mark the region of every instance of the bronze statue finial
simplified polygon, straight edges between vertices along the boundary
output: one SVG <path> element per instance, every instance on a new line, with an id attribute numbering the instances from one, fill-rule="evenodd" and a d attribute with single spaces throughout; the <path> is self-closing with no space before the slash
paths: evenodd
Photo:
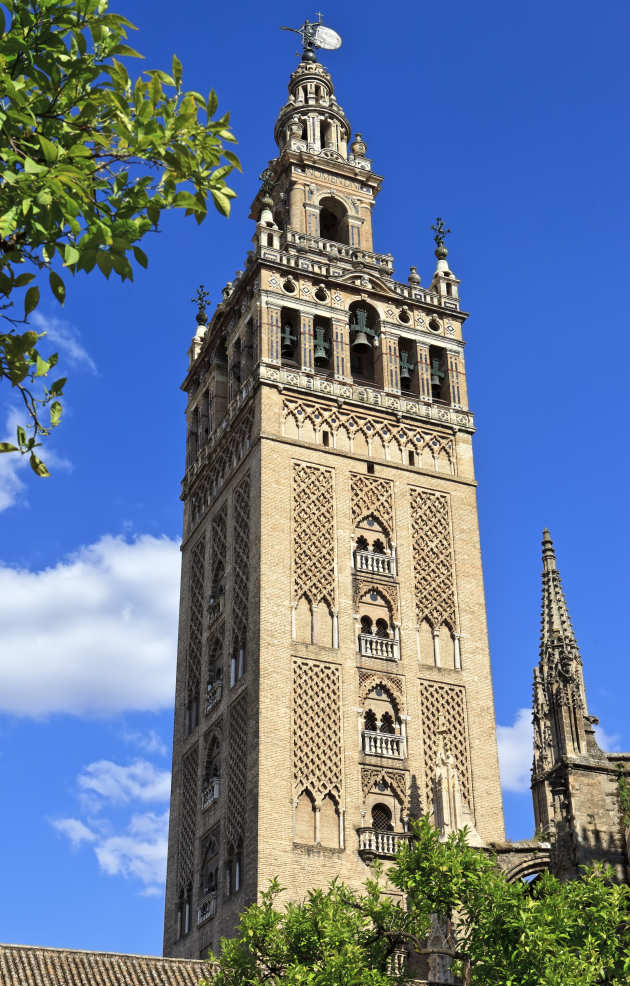
<path id="1" fill-rule="evenodd" d="M 444 245 L 445 237 L 452 232 L 450 228 L 446 228 L 442 217 L 437 216 L 435 224 L 430 227 L 435 233 L 434 240 L 437 247 L 443 247 Z"/>
<path id="2" fill-rule="evenodd" d="M 197 306 L 197 322 L 201 325 L 206 325 L 208 321 L 206 306 L 210 298 L 210 293 L 207 291 L 202 283 L 190 301 Z"/>

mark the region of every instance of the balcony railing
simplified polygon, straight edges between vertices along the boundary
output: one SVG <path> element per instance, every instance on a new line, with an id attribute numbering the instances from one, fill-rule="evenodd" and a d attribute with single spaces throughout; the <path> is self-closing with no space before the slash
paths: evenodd
<path id="1" fill-rule="evenodd" d="M 406 740 L 404 736 L 373 731 L 363 730 L 362 732 L 363 754 L 400 759 L 406 758 Z"/>
<path id="2" fill-rule="evenodd" d="M 209 714 L 218 704 L 221 700 L 222 697 L 223 685 L 222 681 L 217 681 L 208 686 L 206 708 L 206 714 Z"/>
<path id="3" fill-rule="evenodd" d="M 200 902 L 198 906 L 197 919 L 197 925 L 199 926 L 216 915 L 217 897 L 216 892 L 213 892 L 206 895 Z"/>
<path id="4" fill-rule="evenodd" d="M 399 648 L 399 642 L 395 639 L 380 637 L 375 635 L 359 633 L 359 651 L 362 656 L 377 658 L 393 661 L 397 661 L 400 659 Z"/>
<path id="5" fill-rule="evenodd" d="M 218 800 L 220 793 L 220 778 L 216 777 L 208 781 L 206 785 L 202 790 L 201 795 L 201 807 L 203 811 L 208 808 Z"/>
<path id="6" fill-rule="evenodd" d="M 377 829 L 364 827 L 357 830 L 359 839 L 359 853 L 363 855 L 372 856 L 392 857 L 404 843 L 409 842 L 411 836 L 407 833 L 399 833 L 383 831 Z"/>
<path id="7" fill-rule="evenodd" d="M 356 550 L 354 555 L 355 561 L 355 569 L 360 572 L 366 572 L 372 574 L 391 576 L 395 576 L 396 572 L 395 560 L 393 556 L 387 554 L 365 550 Z"/>

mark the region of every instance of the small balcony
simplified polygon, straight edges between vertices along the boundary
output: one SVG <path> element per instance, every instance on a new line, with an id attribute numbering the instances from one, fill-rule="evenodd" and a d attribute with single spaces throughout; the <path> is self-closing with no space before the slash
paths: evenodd
<path id="1" fill-rule="evenodd" d="M 200 902 L 198 906 L 197 917 L 197 926 L 200 926 L 210 919 L 216 917 L 217 897 L 216 892 L 211 892 L 204 897 Z"/>
<path id="2" fill-rule="evenodd" d="M 399 735 L 374 731 L 362 730 L 362 741 L 363 753 L 372 756 L 384 757 L 402 760 L 406 758 L 406 737 Z"/>
<path id="3" fill-rule="evenodd" d="M 354 553 L 355 570 L 358 572 L 378 575 L 383 576 L 396 576 L 396 567 L 395 556 L 383 553 L 357 549 Z"/>
<path id="4" fill-rule="evenodd" d="M 206 707 L 206 715 L 208 715 L 219 703 L 221 701 L 223 689 L 223 684 L 220 680 L 208 685 Z"/>
<path id="5" fill-rule="evenodd" d="M 212 806 L 219 798 L 220 794 L 220 779 L 218 776 L 207 781 L 201 792 L 201 809 L 205 810 Z"/>
<path id="6" fill-rule="evenodd" d="M 361 633 L 359 636 L 359 651 L 362 656 L 387 660 L 392 661 L 400 661 L 399 640 L 385 637 L 381 637 L 373 634 Z"/>
<path id="7" fill-rule="evenodd" d="M 369 827 L 358 828 L 359 848 L 359 854 L 365 859 L 376 857 L 382 857 L 389 858 L 394 856 L 400 847 L 410 841 L 409 833 L 399 833 L 380 830 Z"/>

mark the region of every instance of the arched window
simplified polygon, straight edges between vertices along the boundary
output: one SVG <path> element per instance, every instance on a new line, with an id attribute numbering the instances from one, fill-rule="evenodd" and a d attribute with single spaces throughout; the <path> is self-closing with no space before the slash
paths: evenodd
<path id="1" fill-rule="evenodd" d="M 376 713 L 371 709 L 367 709 L 364 716 L 365 730 L 372 732 L 376 732 L 378 727 L 378 723 Z"/>
<path id="2" fill-rule="evenodd" d="M 224 866 L 224 893 L 226 897 L 230 896 L 238 892 L 242 885 L 242 848 L 240 844 L 236 846 L 230 844 Z"/>
<path id="3" fill-rule="evenodd" d="M 343 203 L 332 197 L 324 197 L 320 203 L 320 235 L 322 238 L 345 244 L 349 244 L 347 217 L 347 210 Z"/>
<path id="4" fill-rule="evenodd" d="M 380 732 L 385 733 L 392 735 L 395 733 L 394 722 L 392 715 L 388 712 L 386 712 L 381 716 Z"/>
<path id="5" fill-rule="evenodd" d="M 206 848 L 203 859 L 200 882 L 201 897 L 211 893 L 216 893 L 218 884 L 218 844 L 215 838 L 211 838 Z"/>
<path id="6" fill-rule="evenodd" d="M 361 551 L 365 551 L 369 550 L 369 543 L 366 537 L 361 535 L 357 538 L 356 545 L 357 549 Z"/>
<path id="7" fill-rule="evenodd" d="M 377 636 L 381 638 L 387 638 L 390 636 L 389 631 L 388 621 L 382 618 L 378 618 L 376 621 L 376 627 L 375 631 Z"/>
<path id="8" fill-rule="evenodd" d="M 392 815 L 391 809 L 386 805 L 382 803 L 378 803 L 373 806 L 371 811 L 372 821 L 372 826 L 375 830 L 385 832 L 393 832 Z"/>
<path id="9" fill-rule="evenodd" d="M 361 633 L 366 634 L 372 634 L 372 619 L 367 615 L 363 615 L 361 618 Z"/>
<path id="10" fill-rule="evenodd" d="M 372 551 L 376 553 L 385 554 L 385 547 L 384 543 L 380 538 L 376 538 L 372 545 Z"/>
<path id="11" fill-rule="evenodd" d="M 216 778 L 220 777 L 220 743 L 217 736 L 213 736 L 210 742 L 206 756 L 205 773 L 205 781 L 208 782 Z"/>
<path id="12" fill-rule="evenodd" d="M 179 895 L 177 909 L 177 938 L 179 939 L 188 935 L 191 929 L 192 897 L 192 886 L 190 885 L 186 888 L 181 890 Z"/>

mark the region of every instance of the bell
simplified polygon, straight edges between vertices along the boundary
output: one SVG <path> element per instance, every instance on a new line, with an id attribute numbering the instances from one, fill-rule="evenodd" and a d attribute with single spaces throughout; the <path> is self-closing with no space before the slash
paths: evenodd
<path id="1" fill-rule="evenodd" d="M 438 358 L 431 361 L 431 385 L 433 386 L 440 387 L 446 372 L 441 368 L 441 362 Z"/>
<path id="2" fill-rule="evenodd" d="M 282 327 L 281 344 L 281 355 L 286 358 L 291 358 L 294 354 L 294 350 L 297 340 L 296 336 L 293 333 L 291 324 L 287 323 Z"/>
<path id="3" fill-rule="evenodd" d="M 314 361 L 316 365 L 325 365 L 328 361 L 328 352 L 330 345 L 325 336 L 325 328 L 321 326 L 315 326 L 314 331 Z"/>
<path id="4" fill-rule="evenodd" d="M 403 350 L 400 354 L 400 373 L 401 381 L 407 382 L 411 380 L 413 372 L 415 368 L 415 364 L 409 362 L 407 353 Z"/>
<path id="5" fill-rule="evenodd" d="M 364 309 L 356 309 L 356 321 L 350 322 L 350 331 L 354 333 L 351 345 L 352 352 L 364 352 L 370 349 L 372 345 L 369 336 L 373 334 L 372 330 L 366 325 L 367 313 Z"/>

